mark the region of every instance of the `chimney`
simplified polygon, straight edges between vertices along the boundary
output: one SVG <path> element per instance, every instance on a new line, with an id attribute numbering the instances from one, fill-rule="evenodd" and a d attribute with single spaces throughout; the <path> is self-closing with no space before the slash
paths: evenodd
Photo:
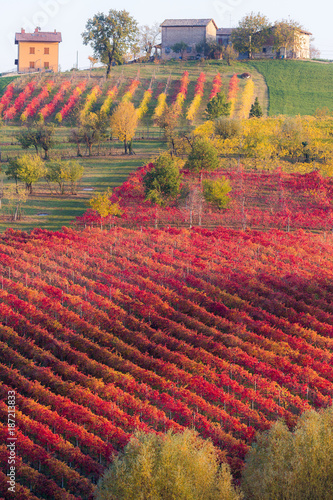
<path id="1" fill-rule="evenodd" d="M 34 32 L 37 33 L 38 33 L 39 29 L 38 31 L 38 27 L 36 27 Z"/>
<path id="2" fill-rule="evenodd" d="M 23 28 L 21 28 L 21 34 L 25 34 L 25 29 Z"/>
<path id="3" fill-rule="evenodd" d="M 57 32 L 55 28 L 54 31 L 55 35 Z"/>

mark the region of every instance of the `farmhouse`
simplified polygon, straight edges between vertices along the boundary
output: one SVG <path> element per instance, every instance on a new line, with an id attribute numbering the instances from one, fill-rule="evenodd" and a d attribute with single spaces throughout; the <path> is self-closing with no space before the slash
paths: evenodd
<path id="1" fill-rule="evenodd" d="M 274 27 L 272 27 L 270 36 L 269 36 L 259 52 L 253 54 L 253 57 L 258 59 L 269 58 L 267 59 L 277 58 L 300 59 L 310 59 L 310 38 L 313 33 L 300 29 L 295 35 L 293 44 L 277 49 L 274 42 Z M 217 43 L 226 46 L 231 43 L 231 36 L 234 28 L 223 28 L 217 30 L 216 39 Z M 240 54 L 240 58 L 247 58 L 249 53 Z"/>
<path id="2" fill-rule="evenodd" d="M 213 19 L 167 19 L 161 24 L 162 32 L 162 47 L 161 55 L 162 59 L 170 59 L 180 56 L 173 52 L 171 47 L 177 43 L 183 42 L 188 45 L 187 52 L 187 56 L 197 56 L 196 45 L 203 41 L 216 41 L 217 26 Z"/>
<path id="3" fill-rule="evenodd" d="M 39 27 L 35 29 L 34 33 L 26 33 L 22 27 L 21 32 L 15 34 L 15 42 L 18 46 L 18 57 L 15 61 L 19 73 L 26 72 L 51 70 L 55 72 L 58 72 L 59 48 L 59 43 L 62 41 L 61 34 L 55 30 L 52 32 L 42 32 Z"/>
<path id="4" fill-rule="evenodd" d="M 177 43 L 183 42 L 188 46 L 186 56 L 193 57 L 197 55 L 196 45 L 203 41 L 212 41 L 225 46 L 231 44 L 231 38 L 234 28 L 218 28 L 213 19 L 167 19 L 161 24 L 162 32 L 161 55 L 162 59 L 178 58 L 179 54 L 174 53 L 171 47 Z M 311 33 L 300 29 L 295 38 L 294 46 L 281 47 L 278 51 L 274 45 L 274 35 L 273 31 L 260 52 L 253 54 L 254 58 L 283 58 L 306 59 L 310 59 L 310 39 Z M 244 54 L 240 54 L 240 59 L 248 57 L 248 53 Z"/>

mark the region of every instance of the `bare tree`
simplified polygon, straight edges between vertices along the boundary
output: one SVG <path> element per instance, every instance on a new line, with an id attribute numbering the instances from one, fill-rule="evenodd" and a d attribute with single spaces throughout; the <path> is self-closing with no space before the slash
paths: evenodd
<path id="1" fill-rule="evenodd" d="M 140 48 L 145 54 L 147 58 L 149 58 L 155 45 L 159 42 L 161 30 L 159 23 L 155 23 L 151 26 L 146 25 L 139 27 L 139 44 Z"/>

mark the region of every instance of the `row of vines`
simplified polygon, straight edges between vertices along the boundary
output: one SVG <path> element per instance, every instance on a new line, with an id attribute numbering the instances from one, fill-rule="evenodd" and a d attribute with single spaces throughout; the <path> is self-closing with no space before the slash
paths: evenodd
<path id="1" fill-rule="evenodd" d="M 227 459 L 236 475 L 240 472 L 245 455 L 257 431 L 268 429 L 276 419 L 283 418 L 291 428 L 305 409 L 326 407 L 331 404 L 333 395 L 333 292 L 332 287 L 333 237 L 274 231 L 268 233 L 240 232 L 221 228 L 217 230 L 135 230 L 115 228 L 108 232 L 88 229 L 79 233 L 69 229 L 53 233 L 36 229 L 30 234 L 9 230 L 0 239 L 0 371 L 1 415 L 5 421 L 7 391 L 16 391 L 17 481 L 17 498 L 33 500 L 37 498 L 70 499 L 92 499 L 96 481 L 114 454 L 121 450 L 135 430 L 162 432 L 193 427 L 205 438 L 209 437 Z M 0 449 L 1 470 L 6 472 L 8 451 L 4 445 Z M 0 478 L 0 494 L 6 494 L 6 479 L 3 472 Z M 0 433 L 4 444 L 8 430 L 1 423 Z"/>

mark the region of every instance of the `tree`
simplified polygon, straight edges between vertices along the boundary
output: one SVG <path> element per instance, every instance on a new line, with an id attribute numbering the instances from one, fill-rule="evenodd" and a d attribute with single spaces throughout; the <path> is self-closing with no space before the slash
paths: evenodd
<path id="1" fill-rule="evenodd" d="M 85 143 L 84 136 L 84 134 L 82 128 L 75 128 L 77 129 L 72 129 L 68 138 L 68 142 L 71 143 L 76 144 L 77 150 L 77 156 L 80 157 L 82 156 L 81 151 L 81 144 Z"/>
<path id="2" fill-rule="evenodd" d="M 217 118 L 214 122 L 214 130 L 215 134 L 222 138 L 224 140 L 240 135 L 241 131 L 241 124 L 239 120 L 233 118 L 227 117 L 221 117 Z"/>
<path id="3" fill-rule="evenodd" d="M 109 187 L 104 193 L 98 193 L 89 200 L 89 204 L 93 210 L 97 211 L 100 216 L 104 218 L 108 216 L 121 216 L 122 212 L 118 204 L 119 203 L 112 203 L 111 201 L 112 191 Z"/>
<path id="4" fill-rule="evenodd" d="M 237 59 L 239 55 L 239 54 L 231 44 L 229 44 L 225 46 L 222 46 L 222 59 L 226 61 L 228 66 L 231 66 L 231 61 L 233 61 Z"/>
<path id="5" fill-rule="evenodd" d="M 179 54 L 181 54 L 181 59 L 184 59 L 184 55 L 186 51 L 189 47 L 185 42 L 181 41 L 171 46 L 171 50 L 176 53 Z"/>
<path id="6" fill-rule="evenodd" d="M 252 12 L 243 18 L 242 18 L 237 28 L 234 29 L 231 36 L 231 40 L 235 50 L 241 53 L 248 52 L 250 60 L 253 58 L 253 54 L 261 51 L 262 47 L 267 41 L 270 34 L 270 29 L 271 25 L 267 17 L 260 13 L 256 14 Z"/>
<path id="7" fill-rule="evenodd" d="M 9 185 L 6 189 L 6 197 L 8 201 L 8 208 L 11 220 L 16 221 L 21 219 L 22 215 L 22 206 L 27 200 L 27 193 L 25 189 L 21 186 L 17 186 Z"/>
<path id="8" fill-rule="evenodd" d="M 263 116 L 262 108 L 261 107 L 259 102 L 258 97 L 256 97 L 254 102 L 251 107 L 249 115 L 249 118 L 255 117 L 259 118 Z"/>
<path id="9" fill-rule="evenodd" d="M 143 179 L 143 181 L 145 188 L 146 199 L 151 201 L 156 204 L 161 205 L 165 205 L 171 200 L 176 198 L 180 191 L 181 175 L 174 159 L 167 153 L 162 153 L 154 163 L 154 168 L 146 173 Z"/>
<path id="10" fill-rule="evenodd" d="M 41 125 L 34 129 L 28 128 L 20 132 L 17 137 L 18 142 L 20 143 L 23 149 L 27 149 L 32 146 L 35 147 L 36 153 L 37 155 L 40 148 L 44 150 L 44 158 L 48 160 L 48 154 L 49 150 L 53 147 L 55 143 L 54 138 L 54 128 L 51 126 L 47 126 Z"/>
<path id="11" fill-rule="evenodd" d="M 157 42 L 160 36 L 161 30 L 159 23 L 156 23 L 151 26 L 145 25 L 140 27 L 139 32 L 139 46 L 142 51 L 146 54 L 146 60 L 150 57 L 153 49 Z"/>
<path id="12" fill-rule="evenodd" d="M 46 169 L 42 160 L 38 155 L 34 155 L 24 154 L 16 159 L 17 169 L 17 176 L 19 180 L 26 183 L 27 190 L 32 194 L 32 184 L 36 182 L 45 175 Z"/>
<path id="13" fill-rule="evenodd" d="M 238 500 L 242 497 L 233 487 L 229 466 L 225 464 L 220 465 L 217 457 L 217 453 L 211 442 L 202 440 L 195 432 L 187 429 L 183 433 L 175 434 L 169 431 L 163 436 L 152 433 L 136 433 L 99 481 L 96 493 L 96 500 L 164 500 L 169 499 L 186 500 L 190 499 L 197 500 L 201 499 L 210 500 Z"/>
<path id="14" fill-rule="evenodd" d="M 206 110 L 207 115 L 209 120 L 213 120 L 221 116 L 228 116 L 230 113 L 231 103 L 227 101 L 225 93 L 221 91 L 212 99 L 208 102 Z"/>
<path id="15" fill-rule="evenodd" d="M 108 119 L 105 113 L 100 111 L 96 113 L 89 113 L 88 115 L 81 119 L 81 126 L 79 130 L 74 135 L 72 132 L 71 138 L 76 142 L 79 152 L 79 144 L 82 137 L 82 142 L 86 144 L 89 152 L 90 157 L 92 153 L 92 146 L 96 144 L 100 145 L 102 138 L 106 137 L 107 133 L 108 123 Z"/>
<path id="16" fill-rule="evenodd" d="M 42 125 L 37 128 L 36 133 L 36 138 L 38 146 L 40 146 L 44 151 L 44 159 L 47 160 L 48 158 L 48 154 L 49 150 L 53 147 L 55 143 L 54 138 L 54 128 L 51 126 L 44 126 Z"/>
<path id="17" fill-rule="evenodd" d="M 62 168 L 64 172 L 65 178 L 70 184 L 71 194 L 75 195 L 77 191 L 77 186 L 82 177 L 84 172 L 84 167 L 77 161 L 73 160 L 69 160 L 64 162 L 63 161 Z"/>
<path id="18" fill-rule="evenodd" d="M 270 430 L 258 435 L 256 444 L 253 444 L 246 458 L 246 465 L 243 473 L 242 486 L 247 498 L 254 500 L 288 499 L 299 500 L 311 500 L 315 499 L 328 500 L 333 498 L 333 410 L 331 406 L 321 412 L 307 411 L 300 416 L 295 430 L 291 432 L 284 423 L 280 422 L 275 423 Z"/>
<path id="19" fill-rule="evenodd" d="M 25 128 L 20 131 L 20 132 L 16 137 L 17 140 L 23 149 L 26 150 L 30 148 L 31 146 L 35 147 L 36 154 L 38 154 L 38 145 L 37 138 L 36 134 L 34 130 L 30 128 Z"/>
<path id="20" fill-rule="evenodd" d="M 107 15 L 100 13 L 96 14 L 93 18 L 88 20 L 86 24 L 86 29 L 82 34 L 84 45 L 91 45 L 94 52 L 94 56 L 98 58 L 107 65 L 106 75 L 109 76 L 112 64 L 116 63 L 121 64 L 124 56 L 136 39 L 138 31 L 138 26 L 136 20 L 125 10 L 119 11 L 111 9 Z"/>
<path id="21" fill-rule="evenodd" d="M 9 158 L 8 162 L 8 166 L 6 171 L 5 172 L 5 173 L 9 180 L 10 179 L 14 180 L 16 185 L 16 191 L 17 189 L 18 182 L 19 180 L 18 165 L 17 161 L 17 157 L 14 158 Z"/>
<path id="22" fill-rule="evenodd" d="M 74 160 L 70 160 L 66 161 L 56 161 L 49 163 L 47 167 L 46 180 L 50 182 L 58 184 L 59 188 L 60 194 L 64 194 L 65 192 L 66 180 L 70 183 L 71 190 L 71 194 L 76 194 L 76 190 L 78 181 L 82 178 L 84 171 L 84 167 Z"/>
<path id="23" fill-rule="evenodd" d="M 205 179 L 203 182 L 203 194 L 206 201 L 211 204 L 218 209 L 222 209 L 226 208 L 230 201 L 228 194 L 231 190 L 230 181 L 223 176 L 219 179 L 213 180 Z"/>
<path id="24" fill-rule="evenodd" d="M 195 172 L 200 172 L 203 170 L 213 170 L 219 167 L 219 160 L 217 151 L 213 144 L 207 139 L 200 137 L 196 137 L 192 145 L 192 149 L 189 155 L 184 167 Z"/>
<path id="25" fill-rule="evenodd" d="M 138 116 L 134 107 L 133 103 L 129 102 L 121 102 L 118 106 L 114 112 L 111 117 L 111 127 L 113 135 L 118 137 L 119 140 L 124 142 L 125 155 L 128 153 L 128 142 L 132 140 L 135 134 L 138 122 Z"/>
<path id="26" fill-rule="evenodd" d="M 274 47 L 281 52 L 282 49 L 284 52 L 284 58 L 288 57 L 287 56 L 287 50 L 292 50 L 293 55 L 298 49 L 299 51 L 302 47 L 302 40 L 300 36 L 300 32 L 303 28 L 299 23 L 293 20 L 289 19 L 284 19 L 275 22 L 273 31 L 274 35 Z"/>
<path id="27" fill-rule="evenodd" d="M 60 194 L 64 194 L 65 192 L 65 183 L 66 179 L 62 167 L 62 162 L 60 161 L 53 161 L 55 162 L 50 162 L 47 166 L 47 172 L 45 176 L 46 179 L 48 183 L 53 183 L 58 184 Z"/>

